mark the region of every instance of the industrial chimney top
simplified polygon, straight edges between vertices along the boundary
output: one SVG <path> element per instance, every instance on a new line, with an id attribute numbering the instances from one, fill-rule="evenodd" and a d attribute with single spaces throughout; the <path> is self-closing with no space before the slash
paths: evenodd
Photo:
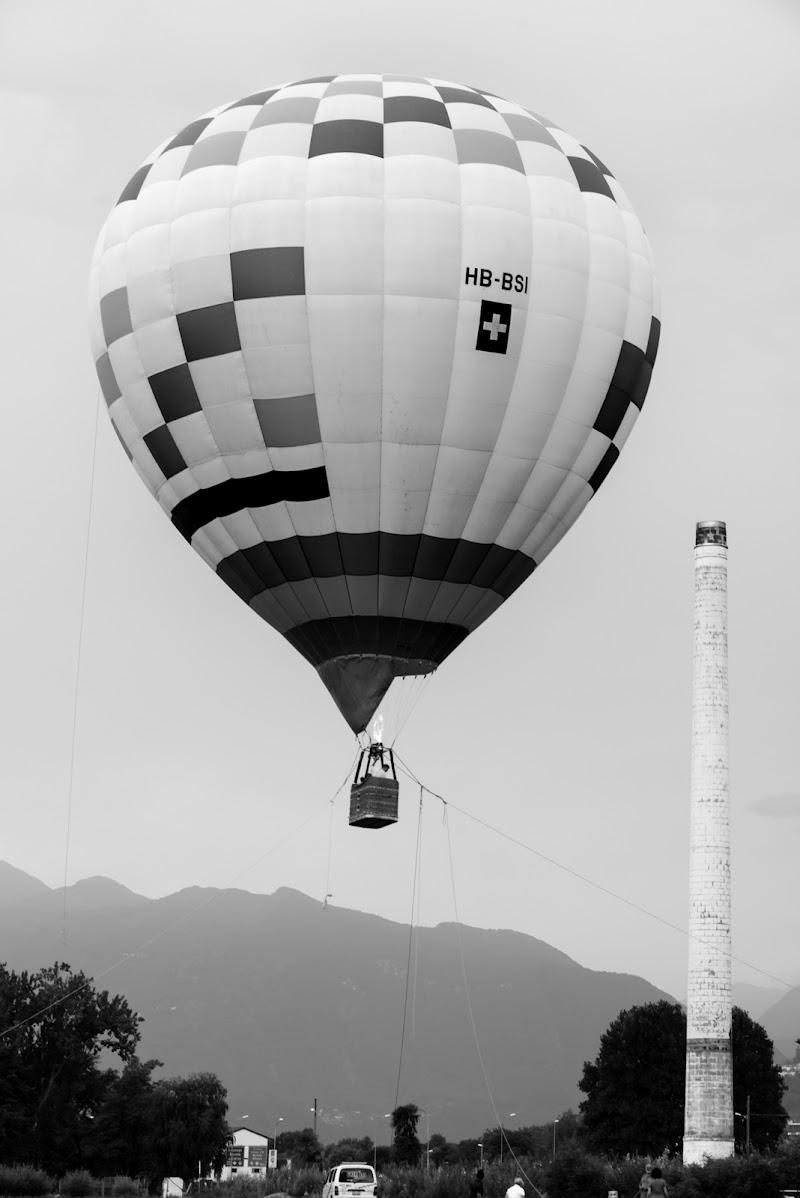
<path id="1" fill-rule="evenodd" d="M 706 521 L 698 522 L 696 526 L 696 546 L 704 544 L 718 544 L 723 546 L 727 546 L 726 522 L 718 520 Z"/>

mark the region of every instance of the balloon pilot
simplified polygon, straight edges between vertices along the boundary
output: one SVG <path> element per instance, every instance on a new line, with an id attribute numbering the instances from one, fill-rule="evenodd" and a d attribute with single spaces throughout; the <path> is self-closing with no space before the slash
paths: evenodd
<path id="1" fill-rule="evenodd" d="M 372 738 L 368 746 L 361 751 L 351 790 L 349 822 L 351 826 L 375 829 L 395 824 L 398 818 L 399 785 L 396 774 L 393 750 L 383 745 L 383 717 L 379 714 L 374 721 L 371 730 Z"/>

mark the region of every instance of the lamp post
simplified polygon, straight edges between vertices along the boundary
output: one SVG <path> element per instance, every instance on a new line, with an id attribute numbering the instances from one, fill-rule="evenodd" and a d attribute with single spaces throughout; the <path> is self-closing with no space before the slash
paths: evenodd
<path id="1" fill-rule="evenodd" d="M 373 1143 L 373 1168 L 377 1174 L 377 1135 Z M 383 1115 L 383 1119 L 387 1119 L 391 1118 L 391 1112 Z"/>
<path id="2" fill-rule="evenodd" d="M 559 1118 L 554 1118 L 553 1125 L 553 1158 L 556 1154 L 556 1126 L 559 1121 Z"/>
<path id="3" fill-rule="evenodd" d="M 503 1156 L 503 1149 L 504 1131 L 502 1122 L 501 1120 L 500 1131 L 500 1164 L 502 1164 Z M 515 1112 L 511 1112 L 508 1117 L 511 1118 L 517 1117 Z"/>
<path id="4" fill-rule="evenodd" d="M 749 1157 L 751 1153 L 751 1115 L 763 1118 L 767 1117 L 778 1118 L 785 1118 L 785 1114 L 777 1113 L 751 1112 L 751 1104 L 750 1095 L 747 1095 L 745 1112 L 734 1111 L 735 1116 L 746 1119 L 746 1153 Z"/>
<path id="5" fill-rule="evenodd" d="M 278 1117 L 275 1122 L 274 1133 L 275 1148 L 276 1158 L 276 1162 L 275 1166 L 277 1170 L 277 1160 L 278 1138 L 278 1124 L 283 1121 L 284 1121 L 283 1117 Z"/>
<path id="6" fill-rule="evenodd" d="M 484 1148 L 483 1143 L 478 1143 L 478 1147 L 480 1151 L 480 1168 L 483 1169 L 483 1164 Z"/>
<path id="7" fill-rule="evenodd" d="M 429 1171 L 430 1137 L 429 1115 L 427 1111 L 421 1107 L 417 1109 L 426 1116 L 426 1136 L 427 1140 L 426 1147 L 426 1171 Z"/>

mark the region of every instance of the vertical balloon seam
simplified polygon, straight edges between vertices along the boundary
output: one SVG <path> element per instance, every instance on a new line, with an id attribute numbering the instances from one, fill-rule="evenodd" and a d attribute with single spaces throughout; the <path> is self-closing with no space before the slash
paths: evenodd
<path id="1" fill-rule="evenodd" d="M 509 409 L 522 358 L 522 349 L 528 326 L 530 308 L 528 300 L 524 309 L 525 315 L 519 344 L 520 350 L 513 376 L 508 385 L 505 409 L 496 433 L 493 447 L 475 496 L 474 505 L 480 498 L 487 474 L 505 425 L 509 418 Z M 532 276 L 533 256 L 533 213 L 527 171 L 524 176 L 526 201 L 530 239 L 529 270 Z M 475 598 L 474 602 L 464 611 L 461 618 L 465 621 L 472 615 L 478 606 L 485 598 L 485 593 Z M 499 111 L 492 102 L 491 107 L 498 114 L 508 130 L 516 148 L 517 140 L 503 112 Z M 444 621 L 449 623 L 449 618 L 461 600 L 461 595 L 454 600 Z M 492 546 L 497 544 L 502 529 L 494 535 L 491 544 L 487 544 L 485 558 Z M 465 264 L 462 260 L 462 271 Z M 481 93 L 487 98 L 487 93 Z M 475 625 L 469 631 L 474 631 Z M 493 588 L 490 582 L 489 589 Z"/>
<path id="2" fill-rule="evenodd" d="M 308 338 L 308 350 L 313 392 L 317 409 L 319 404 L 311 343 L 307 277 L 305 266 L 305 256 L 307 245 L 307 202 L 309 159 L 306 157 L 303 173 L 304 196 L 303 201 L 304 225 L 303 236 L 304 274 L 304 307 L 306 315 L 306 330 Z M 321 607 L 328 611 L 328 606 L 319 583 L 312 569 L 306 550 L 304 538 L 299 536 L 296 525 L 287 505 L 287 514 L 295 534 L 295 538 L 300 552 L 306 563 L 309 580 L 313 581 L 320 599 Z M 320 444 L 326 476 L 328 475 L 325 443 L 320 432 Z M 329 494 L 328 501 L 331 505 L 331 517 L 333 522 L 332 501 Z M 322 94 L 321 100 L 330 88 L 329 83 Z M 310 623 L 312 615 L 306 612 Z M 317 115 L 315 111 L 312 128 Z M 334 630 L 338 640 L 338 631 Z"/>
<path id="3" fill-rule="evenodd" d="M 428 493 L 425 510 L 420 529 L 420 538 L 417 544 L 414 561 L 410 573 L 412 581 L 409 591 L 417 574 L 417 567 L 428 520 L 436 475 L 443 442 L 443 432 L 446 425 L 448 410 L 452 393 L 452 380 L 458 333 L 458 328 L 461 305 L 461 273 L 464 263 L 464 243 L 463 208 L 459 201 L 458 216 L 461 234 L 461 251 L 459 263 L 459 275 L 456 281 L 456 297 L 457 301 L 456 318 L 453 330 L 452 350 L 448 391 L 442 415 L 442 429 L 436 450 L 431 477 L 431 486 Z M 456 165 L 456 177 L 458 181 L 459 199 L 461 201 L 461 175 L 458 159 L 455 135 L 448 114 L 448 124 Z M 413 657 L 423 628 L 419 626 L 412 640 L 409 656 Z M 419 80 L 435 88 L 434 84 L 429 79 Z M 454 544 L 451 554 L 451 561 L 456 549 Z M 404 610 L 408 601 L 407 592 Z M 429 612 L 432 601 L 428 606 Z"/>
<path id="4" fill-rule="evenodd" d="M 356 618 L 356 605 L 345 560 L 344 546 L 341 540 L 341 532 L 337 526 L 338 521 L 334 520 L 334 525 L 342 563 L 342 579 L 347 593 L 352 626 L 355 636 L 355 642 L 359 650 L 358 656 L 363 656 L 361 641 L 361 626 Z M 345 646 L 340 634 L 340 624 L 335 616 L 330 625 L 335 637 L 339 642 L 342 654 L 348 656 L 352 654 L 352 647 Z M 321 102 L 330 90 L 332 84 L 341 77 L 337 75 L 329 79 L 320 98 Z M 305 182 L 307 188 L 311 161 L 310 156 L 306 164 Z M 319 124 L 319 107 L 314 115 L 314 128 Z M 334 509 L 333 495 L 330 501 Z M 326 456 L 326 470 L 327 468 L 327 454 Z"/>
<path id="5" fill-rule="evenodd" d="M 621 207 L 622 225 L 627 251 L 626 259 L 627 273 L 627 287 L 628 299 L 625 324 L 623 332 L 623 342 L 630 344 L 635 344 L 630 327 L 632 312 L 633 263 L 634 257 L 638 256 L 632 240 L 630 222 L 626 217 L 631 214 L 632 206 L 624 191 L 615 180 L 615 184 L 630 208 Z M 651 267 L 651 291 L 649 303 L 650 315 L 644 349 L 646 355 L 654 309 L 652 286 L 652 264 Z M 617 442 L 619 427 L 611 441 L 619 450 L 620 446 Z M 632 430 L 638 416 L 636 416 L 626 436 L 625 441 Z M 629 400 L 626 410 L 625 415 L 630 411 L 630 406 L 633 401 Z"/>
<path id="6" fill-rule="evenodd" d="M 129 265 L 130 242 L 133 233 L 144 231 L 138 225 L 136 218 L 136 206 L 140 194 L 155 163 L 163 152 L 166 142 L 158 150 L 152 154 L 145 164 L 147 169 L 143 174 L 135 197 L 130 200 L 130 216 L 125 215 L 124 246 L 124 274 L 126 291 L 130 280 Z M 161 498 L 170 482 L 146 439 L 148 434 L 142 434 L 139 438 L 140 454 L 146 459 L 146 454 L 153 461 L 155 468 L 162 476 L 161 481 L 149 483 L 149 489 L 162 510 L 166 512 L 165 501 Z M 142 381 L 152 396 L 152 388 L 144 365 L 135 330 L 131 336 Z M 170 265 L 168 273 L 170 306 L 173 315 L 175 310 L 172 270 Z M 172 210 L 166 220 L 168 244 L 172 218 Z M 129 413 L 133 419 L 133 413 L 125 395 L 123 396 Z M 176 201 L 174 189 L 171 200 L 173 207 Z M 194 480 L 191 470 L 187 470 L 190 476 Z M 139 423 L 134 419 L 139 430 Z"/>
<path id="7" fill-rule="evenodd" d="M 252 562 L 247 556 L 247 549 L 241 549 L 245 560 L 263 582 L 265 590 L 269 592 L 269 602 L 277 605 L 280 610 L 286 613 L 286 623 L 290 627 L 296 622 L 282 600 L 275 592 L 278 588 L 268 586 L 268 580 L 261 572 L 258 562 Z M 241 161 L 237 161 L 233 192 L 228 213 L 228 226 L 229 230 L 228 247 L 229 267 L 232 260 L 233 247 L 232 238 L 232 225 L 233 211 L 241 194 Z M 271 543 L 264 535 L 256 523 L 249 506 L 245 510 L 259 535 L 260 541 L 270 552 L 271 561 L 276 562 L 270 547 Z M 247 363 L 247 355 L 242 351 L 244 367 L 248 379 L 251 402 L 255 408 L 256 391 L 252 384 L 250 370 Z M 259 425 L 261 439 L 265 449 L 268 463 L 271 470 L 277 469 L 262 427 Z M 284 571 L 282 571 L 285 586 L 289 588 L 309 619 L 310 615 L 300 597 L 291 587 Z M 248 131 L 252 129 L 253 123 L 268 102 L 273 97 L 267 96 L 253 115 Z M 256 595 L 250 600 L 249 605 L 257 616 L 270 623 L 266 616 L 252 605 L 261 595 Z M 295 529 L 294 522 L 286 499 L 281 499 L 289 524 Z M 238 328 L 239 311 L 234 303 Z M 278 93 L 283 88 L 278 88 L 274 94 Z"/>
<path id="8" fill-rule="evenodd" d="M 531 472 L 520 490 L 514 509 L 508 516 L 495 539 L 497 542 L 514 516 L 514 512 L 519 505 L 519 501 L 529 482 L 536 465 L 536 460 L 532 461 Z M 527 553 L 522 547 L 530 537 L 536 525 L 541 517 L 537 517 L 536 521 L 525 537 L 521 538 L 520 544 L 518 548 L 518 552 L 523 553 L 530 558 L 535 567 L 537 563 L 531 554 Z M 535 286 L 535 278 L 534 280 L 536 262 L 535 257 L 535 241 L 533 228 L 531 228 L 531 277 L 534 281 L 533 285 Z M 525 176 L 527 189 L 527 196 L 529 205 L 531 205 L 531 196 L 532 180 L 534 176 L 529 175 L 526 168 Z M 526 311 L 526 331 L 530 317 L 530 299 Z M 516 143 L 517 139 L 509 125 L 509 128 Z M 532 212 L 532 205 L 528 208 Z M 536 121 L 540 120 L 537 116 Z M 555 422 L 555 416 L 553 422 Z"/>
<path id="9" fill-rule="evenodd" d="M 580 199 L 580 208 L 582 220 L 582 228 L 586 236 L 586 264 L 585 283 L 580 321 L 580 332 L 568 374 L 558 400 L 559 407 L 568 393 L 574 378 L 586 332 L 586 314 L 589 303 L 592 269 L 592 237 L 587 218 L 585 198 L 576 178 L 575 183 Z M 569 480 L 569 475 L 574 472 L 570 468 L 559 486 L 547 501 L 547 506 L 542 516 L 550 515 L 555 521 L 556 519 L 550 508 L 561 489 Z M 539 452 L 539 461 L 551 439 L 558 420 L 557 411 L 544 443 Z M 552 528 L 537 542 L 540 546 L 546 544 L 551 534 Z M 526 541 L 531 540 L 536 530 L 536 526 L 541 525 L 542 521 L 540 516 Z M 540 553 L 537 560 L 542 561 L 548 553 Z M 566 158 L 567 152 L 561 147 Z M 568 527 L 564 527 L 564 532 L 568 531 Z"/>
<path id="10" fill-rule="evenodd" d="M 174 231 L 181 194 L 181 182 L 184 176 L 182 171 L 172 187 L 168 211 L 166 218 L 168 254 L 167 254 L 170 306 L 173 317 L 177 323 L 178 315 L 178 306 L 176 292 L 175 259 L 173 250 L 174 244 Z M 233 479 L 228 463 L 217 445 L 216 439 L 206 418 L 205 411 L 201 401 L 201 413 L 197 413 L 206 421 L 210 437 L 217 451 L 217 458 L 228 479 Z M 207 526 L 203 531 L 211 544 L 223 560 L 226 555 L 223 547 L 219 542 L 220 538 L 217 530 Z M 203 490 L 195 474 L 197 466 L 205 464 L 199 462 L 185 463 L 185 470 L 197 490 Z M 172 143 L 180 137 L 179 132 L 163 146 L 154 158 L 151 168 L 159 158 L 171 148 Z M 161 501 L 160 497 L 169 481 L 165 475 L 165 482 L 159 486 L 156 496 L 165 512 L 165 506 Z M 213 117 L 210 113 L 199 120 L 205 120 L 205 129 L 213 122 Z M 152 391 L 149 373 L 143 369 L 143 375 L 148 387 Z M 190 376 L 191 376 L 191 364 L 188 359 L 188 355 L 184 352 Z M 229 536 L 225 527 L 220 520 L 220 528 Z M 130 240 L 128 236 L 126 250 Z M 203 133 L 201 128 L 198 138 Z M 177 505 L 173 505 L 172 512 Z M 143 180 L 143 188 L 146 180 Z"/>
<path id="11" fill-rule="evenodd" d="M 384 383 L 385 373 L 386 305 L 386 227 L 387 192 L 385 128 L 385 96 L 384 77 L 382 73 L 377 76 L 380 82 L 381 116 L 383 134 L 382 185 L 382 220 L 381 297 L 381 377 L 379 441 L 380 450 L 379 469 L 378 518 L 378 537 L 376 571 L 375 644 L 380 645 L 379 636 L 382 598 L 381 594 L 380 543 L 383 525 L 384 473 L 384 445 L 383 434 L 386 396 Z"/>
<path id="12" fill-rule="evenodd" d="M 434 604 L 447 593 L 444 588 L 448 586 L 447 574 L 452 563 L 457 559 L 461 546 L 466 543 L 464 533 L 478 497 L 482 483 L 492 455 L 492 451 L 487 451 L 480 483 L 472 496 L 470 509 L 457 535 L 451 538 L 452 547 L 447 568 L 443 569 L 435 592 L 432 596 L 428 609 L 428 615 Z M 458 317 L 455 333 L 454 356 L 459 333 L 459 328 L 464 312 L 463 280 L 466 260 L 464 245 L 464 208 L 463 202 L 458 205 L 461 216 L 461 254 L 458 281 Z M 463 200 L 463 168 L 468 164 L 460 160 L 456 130 L 452 129 L 457 166 L 457 175 L 459 182 L 459 195 Z M 455 633 L 456 627 L 463 627 L 468 634 L 469 630 L 463 622 L 459 626 L 449 624 L 449 616 L 465 594 L 465 589 L 455 600 L 447 615 L 442 614 L 438 621 L 446 627 L 451 626 Z M 475 94 L 480 94 L 474 88 L 467 89 L 459 85 L 439 82 L 435 87 L 445 89 L 453 88 L 462 92 L 466 90 Z M 454 401 L 450 403 L 454 393 L 451 385 L 442 425 L 443 433 Z M 458 103 L 458 97 L 450 96 L 446 100 L 451 103 Z M 460 584 L 466 589 L 471 585 L 468 580 Z M 484 558 L 490 546 L 485 546 Z M 488 100 L 486 107 L 494 108 Z M 447 637 L 448 645 L 452 639 L 452 635 Z M 457 448 L 451 445 L 444 448 Z M 439 463 L 437 454 L 436 469 Z"/>
<path id="13" fill-rule="evenodd" d="M 308 299 L 307 271 L 305 267 L 307 244 L 307 200 L 309 160 L 307 156 L 304 163 L 303 178 L 304 193 L 303 204 L 304 221 L 303 240 L 304 278 L 304 307 L 306 315 L 306 327 L 309 349 L 309 360 L 315 404 L 318 414 L 319 402 L 317 384 L 311 347 L 310 318 Z M 321 587 L 311 568 L 304 537 L 299 536 L 294 519 L 288 511 L 287 505 L 287 513 L 295 533 L 295 538 L 299 551 L 306 563 L 308 580 L 313 582 L 320 599 L 321 608 L 328 613 L 329 608 Z M 326 477 L 328 477 L 328 467 L 325 443 L 320 432 L 320 446 Z M 319 105 L 317 104 L 312 122 L 312 137 Z M 327 502 L 331 504 L 331 521 L 334 527 L 332 501 L 329 493 Z M 331 84 L 327 84 L 320 97 L 320 102 L 328 90 Z M 315 618 L 306 610 L 309 624 Z M 299 634 L 310 644 L 311 643 L 305 632 Z M 297 594 L 295 588 L 289 583 L 293 592 Z M 335 635 L 338 639 L 338 631 L 334 628 Z M 295 624 L 295 628 L 299 629 L 303 626 Z M 316 416 L 319 424 L 319 415 Z"/>
<path id="14" fill-rule="evenodd" d="M 551 510 L 564 490 L 570 483 L 570 476 L 576 475 L 573 463 L 562 482 L 553 495 L 548 505 L 548 509 L 556 522 L 563 530 L 558 539 L 560 541 L 570 528 L 569 514 L 575 503 L 570 504 L 561 517 L 556 516 Z M 595 234 L 592 230 L 591 225 L 587 220 L 587 233 L 589 248 L 589 257 L 587 278 L 586 303 L 584 310 L 584 322 L 581 329 L 586 330 L 586 321 L 585 316 L 589 303 L 593 274 L 593 258 L 596 262 L 595 244 L 594 244 Z M 628 317 L 630 310 L 630 252 L 624 218 L 620 223 L 625 236 L 627 283 L 627 298 L 625 308 L 625 319 L 620 336 L 624 344 Z M 580 355 L 580 340 L 578 350 L 574 360 L 568 386 L 572 381 Z M 592 431 L 599 412 L 599 408 L 593 413 L 587 413 L 592 421 L 591 425 L 587 425 L 587 431 Z M 612 377 L 605 381 L 606 394 L 614 376 L 612 371 Z M 552 539 L 554 529 L 545 536 L 544 543 Z M 585 198 L 582 205 L 584 213 L 588 212 Z M 588 504 L 595 492 L 592 488 L 592 493 L 587 501 Z M 584 479 L 586 485 L 591 486 L 588 479 Z M 558 541 L 547 550 L 548 554 Z M 613 438 L 610 438 L 609 445 L 613 445 Z M 610 200 L 618 207 L 616 200 Z M 543 451 L 548 447 L 546 441 Z M 604 401 L 600 400 L 600 408 Z M 587 194 L 582 191 L 581 196 Z M 600 198 L 605 200 L 605 196 Z"/>
<path id="15" fill-rule="evenodd" d="M 247 510 L 260 536 L 260 543 L 270 552 L 270 559 L 275 565 L 284 580 L 278 587 L 269 585 L 270 580 L 264 576 L 258 567 L 258 563 L 251 563 L 246 554 L 246 550 L 242 551 L 245 558 L 261 579 L 265 590 L 253 596 L 249 603 L 255 614 L 264 619 L 266 623 L 271 623 L 266 614 L 260 611 L 254 605 L 264 593 L 268 593 L 270 604 L 274 604 L 286 614 L 286 629 L 282 630 L 284 635 L 293 627 L 302 627 L 302 623 L 311 621 L 311 614 L 308 610 L 303 600 L 287 578 L 285 570 L 278 565 L 271 548 L 273 542 L 263 534 L 256 523 L 248 506 Z M 306 620 L 297 625 L 296 615 L 292 616 L 283 601 L 283 596 L 279 597 L 276 593 L 282 586 L 286 587 L 297 604 L 305 614 Z M 268 102 L 283 91 L 285 85 L 281 85 L 271 95 L 267 95 L 254 115 L 249 128 L 252 129 L 253 123 L 261 113 Z M 234 193 L 229 211 L 229 229 L 232 229 L 231 220 L 233 207 L 240 182 L 240 169 L 241 163 L 237 163 Z M 265 448 L 270 468 L 275 471 L 275 464 L 262 429 L 260 428 L 261 438 Z M 279 500 L 283 506 L 287 520 L 296 533 L 296 527 L 286 499 Z M 299 637 L 309 652 L 313 652 L 313 646 L 304 633 L 298 633 Z M 310 569 L 310 563 L 306 562 L 309 569 L 309 577 L 313 579 L 320 597 L 320 603 L 324 606 L 321 592 L 319 586 Z M 244 353 L 245 370 L 250 380 L 250 374 Z M 251 385 L 250 390 L 251 400 L 255 400 L 255 392 Z M 303 552 L 302 543 L 296 536 L 301 552 Z M 231 241 L 229 237 L 229 262 L 231 249 Z"/>
<path id="16" fill-rule="evenodd" d="M 342 582 L 347 595 L 351 615 L 355 616 L 355 605 L 346 567 L 344 548 L 341 539 L 341 533 L 337 526 L 335 515 L 333 496 L 330 497 L 331 509 L 340 564 Z M 333 635 L 333 639 L 338 642 L 340 655 L 346 655 L 349 650 L 342 638 L 340 620 L 334 616 L 329 621 L 328 625 Z M 308 201 L 307 197 L 310 167 L 310 159 L 307 159 L 304 174 L 304 184 L 306 195 L 304 206 L 306 225 L 304 240 L 307 245 L 308 213 Z M 306 306 L 308 314 L 312 372 L 314 368 L 314 360 L 311 348 L 311 315 L 308 303 L 308 289 L 306 285 Z M 329 464 L 326 441 L 321 437 L 327 472 Z M 359 633 L 357 624 L 352 622 L 358 638 Z M 317 123 L 318 109 L 316 110 L 313 124 Z M 315 375 L 315 394 L 317 388 Z"/>
<path id="17" fill-rule="evenodd" d="M 227 209 L 227 228 L 228 270 L 232 275 L 233 231 L 233 214 L 240 201 L 241 191 L 241 152 L 244 145 L 244 141 L 239 149 L 235 166 L 229 205 Z M 255 409 L 255 392 L 246 354 L 243 347 L 241 348 L 243 370 L 247 379 L 251 406 Z M 241 510 L 262 542 L 263 536 L 256 522 L 251 507 L 246 506 Z M 275 470 L 275 464 L 262 429 L 259 425 L 259 431 L 266 455 L 266 459 L 270 469 Z M 240 344 L 242 341 L 241 330 L 239 324 L 239 310 L 236 305 L 235 292 L 233 288 L 233 279 L 231 277 L 234 312 L 239 335 Z M 251 562 L 244 556 L 250 566 L 259 574 L 258 567 Z M 286 508 L 288 520 L 292 523 L 286 502 L 282 500 Z M 238 543 L 234 537 L 235 553 L 239 548 Z M 228 105 L 220 111 L 228 111 Z M 285 610 L 282 604 L 278 605 Z M 224 518 L 221 518 L 224 526 Z"/>

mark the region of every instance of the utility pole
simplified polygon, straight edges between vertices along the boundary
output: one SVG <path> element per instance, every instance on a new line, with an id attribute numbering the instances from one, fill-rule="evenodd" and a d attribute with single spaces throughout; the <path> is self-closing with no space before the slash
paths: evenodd
<path id="1" fill-rule="evenodd" d="M 746 1153 L 749 1157 L 751 1153 L 751 1138 L 750 1134 L 751 1120 L 751 1101 L 749 1093 L 746 1100 Z"/>

